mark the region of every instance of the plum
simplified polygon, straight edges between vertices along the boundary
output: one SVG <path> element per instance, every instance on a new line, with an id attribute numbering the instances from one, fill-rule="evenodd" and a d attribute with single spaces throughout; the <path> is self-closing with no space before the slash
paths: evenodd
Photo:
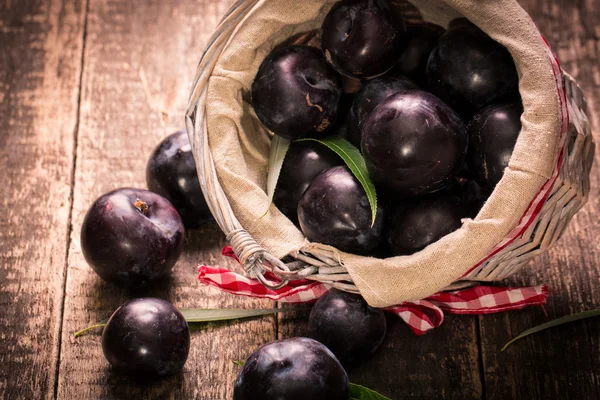
<path id="1" fill-rule="evenodd" d="M 474 218 L 482 208 L 491 193 L 490 189 L 483 187 L 473 179 L 467 179 L 462 184 L 460 194 L 461 200 L 469 212 L 469 217 Z"/>
<path id="2" fill-rule="evenodd" d="M 462 166 L 467 150 L 468 139 L 465 126 L 460 117 L 449 107 L 436 96 L 420 90 L 406 90 L 391 96 L 379 104 L 367 119 L 363 127 L 361 145 L 363 155 L 371 177 L 375 183 L 396 191 L 401 195 L 422 195 L 431 193 L 444 187 L 454 178 Z"/>
<path id="3" fill-rule="evenodd" d="M 140 298 L 129 301 L 117 309 L 110 318 L 104 328 L 102 336 L 102 347 L 104 355 L 114 369 L 141 378 L 148 379 L 170 375 L 177 373 L 183 368 L 188 356 L 190 345 L 190 334 L 188 325 L 182 314 L 171 304 L 165 300 L 154 298 Z"/>
<path id="4" fill-rule="evenodd" d="M 154 150 L 148 162 L 146 170 L 146 181 L 150 190 L 161 195 L 169 200 L 178 211 L 183 221 L 185 228 L 197 228 L 203 223 L 213 219 L 204 197 L 199 182 L 196 167 L 187 132 L 183 129 L 166 137 Z"/>
<path id="5" fill-rule="evenodd" d="M 335 3 L 326 16 L 322 24 L 322 49 L 326 58 L 334 67 L 337 71 L 347 76 L 363 79 L 381 75 L 393 67 L 396 62 L 397 55 L 402 49 L 405 32 L 405 23 L 401 16 L 393 12 L 390 6 L 386 0 L 346 0 Z"/>
<path id="6" fill-rule="evenodd" d="M 313 179 L 325 170 L 343 163 L 342 159 L 325 145 L 312 141 L 296 142 L 292 143 L 285 157 L 273 198 L 273 202 L 279 209 L 284 214 L 293 222 L 297 224 L 298 222 L 297 210 L 300 199 Z"/>
<path id="7" fill-rule="evenodd" d="M 435 49 L 431 52 L 426 69 L 430 89 L 449 104 L 467 120 L 476 112 L 485 106 L 506 99 L 518 96 L 518 76 L 516 68 L 510 53 L 501 45 L 492 39 L 475 26 L 461 25 L 449 30 L 441 36 Z"/>
<path id="8" fill-rule="evenodd" d="M 322 343 L 334 353 L 343 364 L 348 364 L 365 359 L 374 353 L 382 343 L 386 333 L 386 320 L 382 310 L 370 307 L 360 295 L 349 293 L 332 288 L 317 301 L 310 312 L 308 329 L 311 337 Z"/>
<path id="9" fill-rule="evenodd" d="M 427 23 L 409 26 L 407 30 L 406 45 L 398 60 L 396 66 L 396 70 L 400 73 L 417 82 L 423 87 L 426 82 L 426 66 L 431 51 L 435 48 L 440 37 L 445 31 L 443 28 L 438 25 Z"/>
<path id="10" fill-rule="evenodd" d="M 158 194 L 143 189 L 121 188 L 108 193 L 97 199 L 87 212 L 81 228 L 81 247 L 86 261 L 101 278 L 118 286 L 133 289 L 141 287 L 168 274 L 182 253 L 184 238 L 184 227 L 179 214 L 170 202 Z"/>
<path id="11" fill-rule="evenodd" d="M 467 154 L 467 164 L 475 176 L 475 180 L 486 189 L 493 189 L 503 176 L 504 170 L 508 165 L 521 128 L 520 118 L 523 112 L 522 104 L 518 103 L 497 104 L 486 107 L 473 117 L 467 128 L 471 145 Z"/>
<path id="12" fill-rule="evenodd" d="M 252 85 L 252 104 L 258 118 L 265 126 L 276 134 L 288 139 L 296 139 L 309 136 L 322 136 L 336 120 L 338 105 L 342 91 L 339 75 L 329 66 L 318 49 L 302 45 L 295 45 L 274 50 L 262 62 Z"/>
<path id="13" fill-rule="evenodd" d="M 267 344 L 257 349 L 253 354 L 248 357 L 235 382 L 233 400 L 304 400 L 308 399 L 349 400 L 349 384 L 346 372 L 330 350 L 315 340 L 301 337 L 297 337 Z"/>
<path id="14" fill-rule="evenodd" d="M 314 178 L 300 200 L 298 207 L 298 216 L 301 229 L 304 234 L 309 240 L 333 246 L 340 250 L 357 254 L 364 254 L 375 248 L 379 243 L 383 225 L 383 208 L 378 206 L 376 220 L 372 227 L 371 208 L 366 194 L 362 186 L 346 166 L 337 166 L 327 170 Z"/>
<path id="15" fill-rule="evenodd" d="M 414 89 L 418 89 L 418 85 L 403 76 L 388 74 L 382 77 L 377 78 L 367 82 L 356 95 L 349 112 L 346 120 L 349 141 L 356 146 L 360 147 L 362 128 L 366 120 L 373 110 L 384 100 L 390 96 L 403 90 Z"/>
<path id="16" fill-rule="evenodd" d="M 410 255 L 423 249 L 427 246 L 459 228 L 462 224 L 461 219 L 469 216 L 469 212 L 458 198 L 453 196 L 432 196 L 412 201 L 407 200 L 397 205 L 396 209 L 391 213 L 387 235 L 387 239 L 393 254 L 397 256 L 402 255 Z"/>

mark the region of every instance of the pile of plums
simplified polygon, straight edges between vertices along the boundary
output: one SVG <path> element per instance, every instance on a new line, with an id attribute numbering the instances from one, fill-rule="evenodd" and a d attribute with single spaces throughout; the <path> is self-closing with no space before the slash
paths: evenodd
<path id="1" fill-rule="evenodd" d="M 501 178 L 510 158 L 521 127 L 522 106 L 519 98 L 517 72 L 509 51 L 464 18 L 454 21 L 447 30 L 430 23 L 407 24 L 386 0 L 344 0 L 334 4 L 322 23 L 319 43 L 280 45 L 267 56 L 260 66 L 251 88 L 252 105 L 259 120 L 276 135 L 293 140 L 283 163 L 273 202 L 310 240 L 334 246 L 343 251 L 379 257 L 413 254 L 460 227 L 464 218 L 474 217 Z M 324 138 L 331 135 L 341 136 L 359 148 L 378 193 L 377 217 L 373 224 L 370 206 L 364 189 L 339 157 L 325 146 L 315 141 L 293 142 L 301 137 Z"/>
<path id="2" fill-rule="evenodd" d="M 86 261 L 101 278 L 122 288 L 139 290 L 166 277 L 178 260 L 183 250 L 185 228 L 193 229 L 210 220 L 210 214 L 201 190 L 189 141 L 185 130 L 180 130 L 165 138 L 153 152 L 147 165 L 146 176 L 149 190 L 129 188 L 120 188 L 103 195 L 96 200 L 86 214 L 81 230 L 81 248 Z M 103 332 L 102 346 L 106 358 L 114 368 L 142 378 L 160 377 L 178 372 L 186 362 L 190 343 L 190 335 L 186 321 L 176 308 L 166 301 L 152 298 L 139 298 L 122 305 L 110 318 Z"/>

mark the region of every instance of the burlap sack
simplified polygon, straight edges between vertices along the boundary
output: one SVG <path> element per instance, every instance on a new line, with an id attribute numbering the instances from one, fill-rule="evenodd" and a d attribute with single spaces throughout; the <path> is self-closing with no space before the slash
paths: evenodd
<path id="1" fill-rule="evenodd" d="M 444 26 L 453 18 L 463 15 L 508 49 L 514 58 L 520 78 L 520 90 L 525 110 L 522 119 L 523 127 L 506 173 L 476 219 L 465 221 L 461 228 L 414 255 L 379 260 L 340 252 L 340 257 L 362 295 L 371 306 L 381 307 L 426 297 L 441 290 L 464 275 L 515 227 L 530 203 L 550 176 L 556 164 L 560 126 L 559 102 L 555 77 L 543 39 L 526 12 L 513 0 L 413 0 L 425 19 Z M 208 139 L 218 178 L 236 216 L 242 225 L 267 251 L 279 258 L 306 245 L 307 241 L 299 230 L 272 205 L 267 215 L 263 215 L 268 206 L 268 198 L 265 192 L 270 135 L 257 120 L 251 106 L 244 100 L 261 62 L 273 47 L 293 34 L 318 28 L 326 13 L 334 2 L 329 0 L 259 0 L 235 30 L 217 64 L 208 84 L 208 104 L 206 112 Z"/>

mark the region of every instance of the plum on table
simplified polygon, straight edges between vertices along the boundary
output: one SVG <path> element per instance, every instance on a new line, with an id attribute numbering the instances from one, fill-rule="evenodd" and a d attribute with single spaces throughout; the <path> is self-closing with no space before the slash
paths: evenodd
<path id="1" fill-rule="evenodd" d="M 382 310 L 370 307 L 360 295 L 349 293 L 335 289 L 331 289 L 314 304 L 310 313 L 308 329 L 311 337 L 322 343 L 335 354 L 342 364 L 348 364 L 365 359 L 374 353 L 379 347 L 383 341 L 386 333 L 386 320 Z"/>
<path id="2" fill-rule="evenodd" d="M 97 199 L 87 212 L 81 228 L 81 248 L 86 261 L 101 278 L 118 286 L 132 289 L 142 287 L 168 274 L 179 258 L 183 250 L 184 228 L 180 215 L 170 202 L 158 194 L 143 189 L 121 188 L 108 193 Z"/>
<path id="3" fill-rule="evenodd" d="M 196 166 L 186 130 L 182 129 L 166 137 L 154 150 L 147 164 L 146 173 L 146 179 L 149 190 L 167 198 L 179 212 L 185 227 L 190 229 L 197 228 L 204 222 L 212 220 L 211 214 L 202 192 L 197 173 Z"/>
<path id="4" fill-rule="evenodd" d="M 188 325 L 182 314 L 171 304 L 165 300 L 154 298 L 138 298 L 124 304 L 115 311 L 104 328 L 102 336 L 102 346 L 105 357 L 116 370 L 136 377 L 149 379 L 175 374 L 183 368 L 188 356 L 190 344 L 190 334 Z"/>
<path id="5" fill-rule="evenodd" d="M 248 357 L 235 382 L 233 400 L 306 400 L 310 399 L 349 400 L 349 384 L 347 374 L 335 356 L 322 344 L 312 339 L 299 337 L 268 343 L 261 347 Z"/>

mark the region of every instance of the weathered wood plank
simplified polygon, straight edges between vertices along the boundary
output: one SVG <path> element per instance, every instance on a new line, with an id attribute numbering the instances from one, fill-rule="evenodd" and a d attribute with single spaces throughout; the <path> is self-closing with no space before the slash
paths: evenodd
<path id="1" fill-rule="evenodd" d="M 0 169 L 2 176 L 0 190 L 0 399 L 40 399 L 53 397 L 59 338 L 70 208 L 70 193 L 83 37 L 84 0 L 23 0 L 0 3 Z"/>
<path id="2" fill-rule="evenodd" d="M 369 360 L 346 369 L 351 381 L 371 388 L 393 399 L 413 398 L 424 399 L 482 399 L 482 388 L 479 367 L 479 352 L 477 338 L 476 317 L 464 316 L 449 316 L 441 327 L 420 337 L 416 336 L 399 318 L 393 315 L 387 315 L 388 326 L 386 338 L 382 346 Z M 279 319 L 279 338 L 308 335 L 307 324 L 310 306 L 302 306 L 302 311 L 294 314 L 280 314 Z"/>
<path id="3" fill-rule="evenodd" d="M 236 264 L 219 255 L 224 239 L 216 227 L 212 226 L 187 235 L 185 256 L 175 267 L 172 279 L 157 287 L 135 293 L 127 293 L 101 281 L 86 264 L 79 246 L 80 225 L 89 205 L 98 195 L 120 186 L 145 187 L 145 166 L 152 149 L 164 136 L 182 125 L 189 88 L 201 53 L 219 18 L 226 12 L 231 2 L 187 0 L 130 2 L 117 0 L 91 0 L 89 7 L 74 195 L 72 243 L 69 250 L 68 271 L 58 395 L 60 399 L 133 398 L 185 398 L 218 399 L 230 398 L 238 368 L 231 361 L 243 359 L 259 345 L 275 337 L 275 319 L 270 317 L 234 324 L 216 324 L 193 333 L 190 356 L 182 375 L 147 386 L 141 386 L 111 372 L 103 356 L 98 335 L 90 335 L 74 340 L 73 332 L 89 324 L 107 317 L 120 304 L 131 297 L 152 296 L 166 298 L 179 307 L 257 307 L 271 305 L 267 302 L 238 298 L 201 286 L 196 279 L 196 267 L 200 262 L 234 268 Z"/>
<path id="4" fill-rule="evenodd" d="M 530 266 L 510 282 L 517 284 L 548 283 L 551 295 L 547 306 L 548 318 L 541 310 L 529 309 L 512 313 L 480 317 L 485 377 L 485 392 L 489 399 L 531 399 L 535 398 L 558 399 L 591 399 L 600 397 L 600 321 L 596 319 L 564 326 L 535 335 L 516 344 L 503 353 L 499 350 L 505 342 L 523 330 L 553 318 L 588 309 L 600 308 L 600 295 L 597 290 L 600 283 L 600 254 L 597 239 L 600 234 L 597 218 L 600 207 L 598 192 L 600 173 L 597 167 L 600 154 L 596 153 L 596 163 L 591 175 L 592 189 L 589 203 L 575 218 L 555 249 L 533 261 Z M 583 88 L 589 102 L 596 141 L 600 140 L 598 109 L 600 105 L 600 67 L 597 60 L 600 55 L 600 4 L 595 0 L 572 1 L 564 0 L 520 0 L 556 52 L 563 68 L 575 77 Z"/>

